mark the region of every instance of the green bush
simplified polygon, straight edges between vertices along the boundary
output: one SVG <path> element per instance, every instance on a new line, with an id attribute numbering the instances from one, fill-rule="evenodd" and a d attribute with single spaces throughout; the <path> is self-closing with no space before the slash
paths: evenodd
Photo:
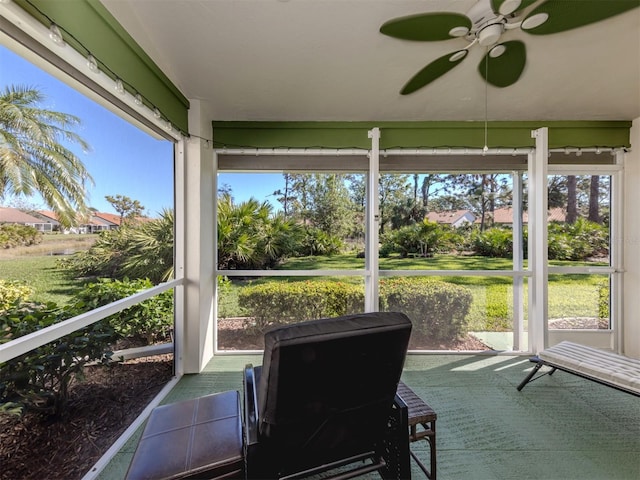
<path id="1" fill-rule="evenodd" d="M 601 283 L 598 287 L 599 300 L 598 301 L 598 314 L 600 319 L 610 319 L 610 290 L 609 281 Z"/>
<path id="2" fill-rule="evenodd" d="M 112 315 L 106 319 L 119 336 L 144 341 L 147 345 L 168 339 L 173 327 L 173 293 L 169 290 L 161 293 L 140 303 Z M 76 296 L 85 312 L 127 297 L 144 290 L 150 289 L 153 285 L 149 279 L 121 280 L 102 279 L 98 282 L 90 284 Z"/>
<path id="3" fill-rule="evenodd" d="M 28 300 L 33 293 L 33 289 L 26 285 L 17 281 L 7 281 L 0 278 L 0 312 L 7 309 L 12 305 L 18 302 L 23 302 Z"/>
<path id="4" fill-rule="evenodd" d="M 409 278 L 400 278 L 386 279 L 380 283 L 380 293 L 381 309 L 388 311 L 400 311 L 406 314 L 412 320 L 414 331 L 435 340 L 449 340 L 458 338 L 466 333 L 467 317 L 473 298 L 469 289 L 449 283 L 427 278 L 413 277 Z"/>
<path id="5" fill-rule="evenodd" d="M 363 311 L 364 303 L 364 293 L 362 287 L 341 282 L 329 281 L 303 281 L 290 283 L 278 282 L 272 282 L 244 287 L 239 294 L 239 305 L 247 310 L 252 322 L 250 326 L 261 332 L 272 326 L 294 323 L 309 319 L 338 316 Z"/>
<path id="6" fill-rule="evenodd" d="M 494 227 L 482 232 L 478 232 L 472 236 L 473 247 L 475 252 L 480 255 L 497 258 L 511 258 L 513 250 L 513 231 L 510 229 Z"/>
<path id="7" fill-rule="evenodd" d="M 549 259 L 554 260 L 586 260 L 590 257 L 595 256 L 608 255 L 608 238 L 609 234 L 608 227 L 580 218 L 575 223 L 571 224 L 550 223 L 548 226 L 548 242 L 549 246 L 548 253 Z"/>
<path id="8" fill-rule="evenodd" d="M 411 256 L 421 256 L 425 257 L 435 252 L 442 243 L 445 236 L 445 227 L 426 219 L 422 222 L 400 228 L 383 235 L 381 249 L 384 253 L 383 258 L 387 252 L 394 252 L 399 253 L 401 257 L 405 258 Z"/>
<path id="9" fill-rule="evenodd" d="M 315 256 L 324 255 L 329 256 L 338 254 L 343 249 L 344 245 L 341 239 L 333 235 L 331 235 L 317 228 L 309 227 L 305 227 L 300 239 L 299 244 L 295 247 L 294 256 Z"/>
<path id="10" fill-rule="evenodd" d="M 90 362 L 107 362 L 112 354 L 109 350 L 109 345 L 114 339 L 114 332 L 107 322 L 101 321 L 0 364 L 0 404 L 5 406 L 3 410 L 16 412 L 20 406 L 46 414 L 60 415 L 67 401 L 69 388 L 72 381 L 80 376 L 85 365 Z M 54 303 L 48 304 L 25 304 L 13 306 L 0 314 L 0 344 L 4 343 L 42 329 L 77 315 L 83 311 L 77 305 L 60 308 Z"/>
<path id="11" fill-rule="evenodd" d="M 131 241 L 131 229 L 128 227 L 123 227 L 116 230 L 110 230 L 101 232 L 95 242 L 88 250 L 84 251 L 78 252 L 71 256 L 60 260 L 59 263 L 60 268 L 68 271 L 75 277 L 94 277 L 123 278 L 122 267 L 123 263 L 126 258 L 125 253 Z"/>
<path id="12" fill-rule="evenodd" d="M 16 224 L 2 224 L 0 227 L 0 248 L 11 248 L 19 246 L 28 246 L 38 244 L 42 241 L 42 233 L 31 226 L 20 225 Z"/>

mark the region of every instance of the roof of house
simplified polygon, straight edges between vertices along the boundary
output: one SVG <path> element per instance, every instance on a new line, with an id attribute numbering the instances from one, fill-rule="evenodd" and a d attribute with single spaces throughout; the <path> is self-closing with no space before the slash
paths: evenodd
<path id="1" fill-rule="evenodd" d="M 497 208 L 493 213 L 494 223 L 505 224 L 509 224 L 513 223 L 513 209 L 509 207 L 510 208 Z M 548 221 L 566 222 L 566 213 L 563 207 L 555 207 L 548 210 Z M 523 211 L 523 223 L 528 223 L 528 211 Z"/>
<path id="2" fill-rule="evenodd" d="M 98 212 L 94 212 L 92 217 L 97 217 L 97 218 L 118 226 L 121 224 L 121 219 L 120 215 L 110 213 Z"/>
<path id="3" fill-rule="evenodd" d="M 30 224 L 43 223 L 42 220 L 26 213 L 18 209 L 9 207 L 0 207 L 0 223 L 7 223 Z"/>
<path id="4" fill-rule="evenodd" d="M 441 212 L 429 212 L 427 215 L 427 220 L 439 223 L 452 224 L 459 220 L 467 214 L 471 215 L 475 220 L 475 216 L 468 210 L 455 210 L 457 211 Z"/>
<path id="5" fill-rule="evenodd" d="M 43 210 L 36 210 L 38 211 L 34 212 L 40 216 L 52 221 L 59 222 L 58 216 L 55 212 L 51 211 Z"/>

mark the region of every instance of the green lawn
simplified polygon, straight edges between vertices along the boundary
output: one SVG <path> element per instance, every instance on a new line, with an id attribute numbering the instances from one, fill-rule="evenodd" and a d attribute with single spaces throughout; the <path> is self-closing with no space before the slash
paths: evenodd
<path id="1" fill-rule="evenodd" d="M 513 309 L 513 279 L 507 276 L 444 276 L 434 278 L 464 286 L 472 290 L 473 302 L 468 316 L 469 330 L 482 330 L 499 331 L 512 329 Z M 598 318 L 598 307 L 599 291 L 606 282 L 606 276 L 598 275 L 551 275 L 549 281 L 549 318 L 580 317 Z M 432 258 L 380 258 L 380 270 L 511 270 L 512 260 L 474 256 L 437 255 Z M 310 257 L 289 259 L 279 270 L 364 270 L 364 259 L 351 255 L 337 255 L 330 257 Z M 225 290 L 220 292 L 219 302 L 220 316 L 243 316 L 237 305 L 238 291 L 250 281 L 246 280 L 235 280 Z M 320 277 L 262 277 L 251 281 L 253 283 L 276 282 L 291 282 L 309 280 Z M 334 277 L 344 282 L 363 283 L 362 277 Z M 571 262 L 552 262 L 553 265 L 579 265 Z M 524 296 L 528 299 L 528 286 L 525 278 L 524 285 Z M 527 315 L 525 307 L 525 320 Z"/>
<path id="2" fill-rule="evenodd" d="M 457 276 L 453 277 L 435 277 L 441 280 L 465 286 L 472 291 L 473 303 L 468 317 L 470 330 L 509 330 L 513 316 L 512 307 L 513 290 L 511 277 Z M 85 282 L 68 278 L 63 271 L 56 268 L 57 256 L 24 256 L 14 258 L 0 259 L 0 278 L 23 281 L 34 289 L 33 301 L 53 301 L 59 304 L 66 304 L 72 295 L 82 289 Z M 549 318 L 572 317 L 597 317 L 599 292 L 606 281 L 606 275 L 551 275 L 549 285 Z M 386 258 L 380 259 L 380 268 L 388 270 L 400 269 L 413 270 L 417 269 L 440 270 L 510 270 L 511 260 L 476 257 L 442 255 L 426 259 L 422 258 L 412 259 Z M 327 269 L 339 269 L 360 270 L 364 268 L 364 260 L 351 255 L 339 255 L 330 257 L 313 257 L 290 259 L 280 270 Z M 234 280 L 219 292 L 219 314 L 223 317 L 242 316 L 244 312 L 239 309 L 237 297 L 240 290 L 249 280 Z M 253 282 L 289 282 L 314 279 L 319 277 L 261 277 Z M 362 276 L 350 277 L 334 277 L 346 282 L 363 283 Z M 525 297 L 529 294 L 525 280 Z"/>
<path id="3" fill-rule="evenodd" d="M 83 288 L 85 281 L 68 278 L 63 271 L 56 268 L 56 263 L 59 257 L 55 256 L 22 256 L 13 258 L 0 259 L 0 278 L 7 280 L 17 280 L 25 283 L 34 289 L 32 300 L 43 302 L 52 301 L 62 305 L 68 302 L 71 296 Z"/>

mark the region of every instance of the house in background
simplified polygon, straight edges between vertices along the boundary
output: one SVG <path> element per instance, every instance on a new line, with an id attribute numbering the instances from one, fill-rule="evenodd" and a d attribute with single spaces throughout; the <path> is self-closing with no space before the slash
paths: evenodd
<path id="1" fill-rule="evenodd" d="M 42 231 L 51 232 L 56 231 L 60 231 L 60 222 L 59 222 L 56 214 L 52 211 L 43 210 L 39 210 L 32 213 L 35 216 L 45 223 L 47 227 Z"/>
<path id="2" fill-rule="evenodd" d="M 115 214 L 98 212 L 94 212 L 89 216 L 79 220 L 78 225 L 68 228 L 64 228 L 61 226 L 57 216 L 54 211 L 40 210 L 33 213 L 38 219 L 43 222 L 44 228 L 39 230 L 46 232 L 60 231 L 63 233 L 74 233 L 78 234 L 87 233 L 98 233 L 102 231 L 117 229 L 120 225 L 120 216 Z"/>
<path id="3" fill-rule="evenodd" d="M 506 226 L 513 226 L 513 220 L 514 216 L 513 209 L 509 207 L 510 208 L 499 208 L 494 210 L 493 215 L 493 222 L 495 225 Z M 547 222 L 555 222 L 564 223 L 566 220 L 566 212 L 562 207 L 548 208 L 548 213 Z M 524 225 L 528 224 L 528 212 L 523 210 L 522 219 Z"/>
<path id="4" fill-rule="evenodd" d="M 35 216 L 25 213 L 18 209 L 9 207 L 0 207 L 0 224 L 15 224 L 31 226 L 42 232 L 48 232 L 52 231 L 52 227 L 50 223 L 45 222 Z"/>
<path id="5" fill-rule="evenodd" d="M 93 213 L 88 223 L 88 233 L 98 233 L 102 231 L 109 230 L 114 230 L 120 227 L 121 223 L 121 217 L 115 214 L 98 212 L 93 212 Z"/>
<path id="6" fill-rule="evenodd" d="M 430 212 L 425 216 L 429 221 L 441 224 L 446 224 L 456 228 L 463 227 L 461 226 L 472 224 L 476 221 L 475 215 L 468 210 L 456 210 L 458 211 L 446 212 Z"/>

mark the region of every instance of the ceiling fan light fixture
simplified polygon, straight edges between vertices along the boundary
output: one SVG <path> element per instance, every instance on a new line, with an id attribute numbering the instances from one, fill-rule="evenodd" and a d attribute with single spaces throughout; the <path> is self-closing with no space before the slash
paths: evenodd
<path id="1" fill-rule="evenodd" d="M 495 46 L 489 51 L 489 56 L 492 58 L 496 58 L 502 55 L 506 51 L 506 47 L 502 44 L 499 44 Z"/>
<path id="2" fill-rule="evenodd" d="M 453 28 L 448 32 L 451 37 L 462 37 L 466 36 L 469 32 L 469 28 L 468 28 L 464 26 L 457 26 Z"/>
<path id="3" fill-rule="evenodd" d="M 520 6 L 523 0 L 504 0 L 497 11 L 502 15 L 508 15 L 516 11 Z"/>
<path id="4" fill-rule="evenodd" d="M 535 14 L 527 18 L 522 22 L 521 27 L 524 30 L 528 30 L 533 29 L 538 27 L 547 21 L 549 17 L 549 13 L 543 12 L 541 13 Z"/>
<path id="5" fill-rule="evenodd" d="M 468 52 L 467 50 L 461 50 L 454 53 L 449 57 L 449 61 L 452 62 L 456 62 L 460 60 L 466 56 Z"/>
<path id="6" fill-rule="evenodd" d="M 493 45 L 498 41 L 503 32 L 503 27 L 502 23 L 496 23 L 489 25 L 483 29 L 478 33 L 478 39 L 480 45 L 485 47 Z"/>

